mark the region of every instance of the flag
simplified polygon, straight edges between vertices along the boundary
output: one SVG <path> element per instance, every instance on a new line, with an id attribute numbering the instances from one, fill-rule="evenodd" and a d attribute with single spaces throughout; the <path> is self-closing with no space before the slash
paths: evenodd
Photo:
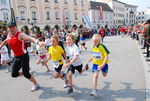
<path id="1" fill-rule="evenodd" d="M 86 24 L 86 27 L 90 28 L 91 30 L 92 28 L 92 27 L 90 19 L 88 16 L 89 15 L 83 14 L 82 17 Z"/>
<path id="2" fill-rule="evenodd" d="M 64 7 L 62 7 L 62 14 L 63 26 L 65 29 L 66 25 L 66 19 L 64 9 Z"/>
<path id="3" fill-rule="evenodd" d="M 100 8 L 100 15 L 99 19 L 102 20 L 103 18 L 103 7 L 102 6 L 98 7 Z"/>

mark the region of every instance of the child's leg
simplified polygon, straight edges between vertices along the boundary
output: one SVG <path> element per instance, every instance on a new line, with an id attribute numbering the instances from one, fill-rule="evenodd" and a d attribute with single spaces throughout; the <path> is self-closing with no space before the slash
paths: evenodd
<path id="1" fill-rule="evenodd" d="M 95 71 L 93 77 L 93 89 L 97 90 L 97 85 L 98 79 L 99 71 Z"/>
<path id="2" fill-rule="evenodd" d="M 81 74 L 85 71 L 89 69 L 88 65 L 87 63 L 83 69 L 82 67 L 82 71 Z"/>
<path id="3" fill-rule="evenodd" d="M 63 75 L 61 73 L 57 72 L 55 73 L 54 74 L 54 78 L 59 78 L 63 79 Z"/>
<path id="4" fill-rule="evenodd" d="M 48 66 L 46 62 L 46 58 L 44 60 L 43 58 L 43 63 L 46 67 L 47 69 L 48 72 L 49 70 Z"/>
<path id="5" fill-rule="evenodd" d="M 41 59 L 42 58 L 38 57 L 37 62 L 37 64 L 40 64 L 41 63 Z"/>
<path id="6" fill-rule="evenodd" d="M 108 64 L 105 64 L 105 65 L 102 70 L 102 73 L 104 77 L 106 77 L 108 72 Z"/>
<path id="7" fill-rule="evenodd" d="M 69 87 L 72 88 L 72 75 L 73 75 L 72 71 L 69 71 L 68 76 L 69 83 Z"/>

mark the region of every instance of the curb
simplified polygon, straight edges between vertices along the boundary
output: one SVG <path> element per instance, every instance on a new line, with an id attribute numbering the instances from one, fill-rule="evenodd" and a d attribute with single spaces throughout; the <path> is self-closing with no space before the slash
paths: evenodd
<path id="1" fill-rule="evenodd" d="M 137 45 L 138 51 L 141 58 L 144 69 L 145 78 L 146 88 L 146 97 L 145 101 L 150 101 L 150 71 L 149 73 L 150 68 L 149 64 L 146 62 L 144 57 L 142 53 L 140 52 L 142 52 L 139 45 Z"/>

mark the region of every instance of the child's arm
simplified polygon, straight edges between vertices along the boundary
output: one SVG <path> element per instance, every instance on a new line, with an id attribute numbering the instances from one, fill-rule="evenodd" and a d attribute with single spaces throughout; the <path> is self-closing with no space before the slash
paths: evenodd
<path id="1" fill-rule="evenodd" d="M 51 59 L 51 57 L 49 53 L 48 60 L 47 58 L 46 63 Z"/>
<path id="2" fill-rule="evenodd" d="M 67 64 L 69 61 L 69 59 L 67 57 L 65 52 L 61 55 L 63 55 L 66 61 Z"/>
<path id="3" fill-rule="evenodd" d="M 87 64 L 91 62 L 94 58 L 93 56 L 88 60 Z"/>
<path id="4" fill-rule="evenodd" d="M 98 67 L 99 70 L 103 69 L 103 68 L 107 62 L 108 58 L 108 55 L 107 55 L 104 60 L 101 66 L 100 64 Z"/>
<path id="5" fill-rule="evenodd" d="M 5 45 L 7 44 L 7 39 L 5 39 L 0 45 L 0 49 Z"/>

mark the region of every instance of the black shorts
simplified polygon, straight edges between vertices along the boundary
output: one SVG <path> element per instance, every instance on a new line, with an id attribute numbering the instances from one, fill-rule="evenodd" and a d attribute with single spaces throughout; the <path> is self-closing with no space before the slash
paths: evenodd
<path id="1" fill-rule="evenodd" d="M 71 66 L 68 68 L 68 72 L 71 71 L 74 75 L 75 71 L 75 68 L 80 74 L 82 71 L 83 64 L 82 66 L 82 64 L 78 66 L 69 65 Z"/>
<path id="2" fill-rule="evenodd" d="M 22 68 L 23 75 L 28 79 L 32 78 L 31 77 L 30 73 L 29 72 L 29 57 L 28 53 L 25 54 L 20 56 L 14 57 L 14 59 L 12 65 L 12 77 L 18 77 L 19 75 L 19 70 Z"/>
<path id="3" fill-rule="evenodd" d="M 55 68 L 55 71 L 59 73 L 60 73 L 63 65 L 62 64 L 57 67 L 59 68 Z"/>
<path id="4" fill-rule="evenodd" d="M 80 44 L 83 46 L 85 46 L 85 42 L 84 42 Z"/>

